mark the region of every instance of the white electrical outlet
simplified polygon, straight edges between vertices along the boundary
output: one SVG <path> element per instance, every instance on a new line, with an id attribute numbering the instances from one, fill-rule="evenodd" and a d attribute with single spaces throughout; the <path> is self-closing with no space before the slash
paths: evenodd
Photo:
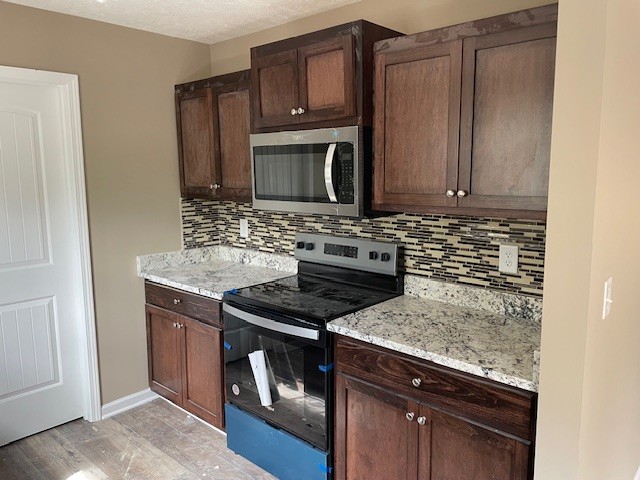
<path id="1" fill-rule="evenodd" d="M 499 250 L 499 271 L 503 273 L 512 274 L 518 274 L 518 245 L 500 245 Z"/>
<path id="2" fill-rule="evenodd" d="M 611 309 L 611 304 L 613 303 L 612 296 L 612 277 L 609 277 L 604 284 L 604 294 L 602 316 L 603 321 L 610 313 Z"/>
<path id="3" fill-rule="evenodd" d="M 249 234 L 248 220 L 244 218 L 239 220 L 240 230 L 240 237 L 243 238 L 248 238 Z"/>

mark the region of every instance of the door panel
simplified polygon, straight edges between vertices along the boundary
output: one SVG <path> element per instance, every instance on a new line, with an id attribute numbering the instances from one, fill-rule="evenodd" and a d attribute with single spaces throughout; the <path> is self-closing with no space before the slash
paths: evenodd
<path id="1" fill-rule="evenodd" d="M 414 480 L 416 476 L 417 454 L 417 430 L 418 405 L 390 391 L 370 385 L 342 375 L 336 375 L 336 480 L 359 480 L 365 478 L 407 480 Z M 413 413 L 414 419 L 410 421 L 406 418 L 407 413 Z"/>
<path id="2" fill-rule="evenodd" d="M 446 190 L 456 190 L 457 180 L 457 169 L 462 42 L 457 41 L 389 54 L 379 54 L 376 58 L 376 92 L 382 92 L 376 96 L 374 141 L 375 147 L 374 204 L 391 210 L 410 211 L 410 207 L 429 206 L 456 206 L 456 198 L 446 197 Z"/>
<path id="3" fill-rule="evenodd" d="M 291 110 L 299 108 L 297 60 L 297 50 L 291 50 L 280 53 L 252 59 L 251 71 L 253 104 L 254 128 L 294 124 L 299 122 L 299 115 L 291 115 Z"/>
<path id="4" fill-rule="evenodd" d="M 0 401 L 6 398 L 47 386 L 60 380 L 58 341 L 56 330 L 56 316 L 53 303 L 54 298 L 50 298 L 34 300 L 0 307 L 0 328 L 3 340 L 0 344 Z"/>
<path id="5" fill-rule="evenodd" d="M 67 175 L 72 169 L 63 117 L 61 91 L 55 86 L 0 82 L 0 286 L 0 436 L 0 445 L 80 417 L 83 413 L 82 401 L 81 360 L 78 336 L 83 288 L 78 231 L 74 202 Z"/>
<path id="6" fill-rule="evenodd" d="M 183 367 L 183 407 L 219 428 L 224 428 L 222 409 L 224 401 L 222 373 L 222 359 L 221 336 L 220 330 L 200 323 L 185 317 L 180 317 L 180 323 L 184 325 L 182 339 L 184 343 L 185 361 Z"/>
<path id="7" fill-rule="evenodd" d="M 49 238 L 44 208 L 41 146 L 39 142 L 42 137 L 41 123 L 37 114 L 10 109 L 0 112 L 0 145 L 2 149 L 3 189 L 5 194 L 0 196 L 0 268 L 9 268 L 27 264 L 48 263 L 49 253 Z"/>
<path id="8" fill-rule="evenodd" d="M 478 426 L 442 412 L 423 407 L 421 414 L 427 418 L 427 423 L 419 428 L 419 480 L 526 480 L 528 476 L 528 446 L 514 439 L 483 427 Z"/>
<path id="9" fill-rule="evenodd" d="M 217 94 L 221 176 L 222 182 L 219 194 L 222 198 L 251 201 L 251 155 L 249 141 L 250 105 L 249 90 L 247 89 Z"/>
<path id="10" fill-rule="evenodd" d="M 556 31 L 555 23 L 504 33 L 466 39 L 465 44 L 461 141 L 460 168 L 460 189 L 469 193 L 458 201 L 458 205 L 464 207 L 545 210 L 548 185 L 555 59 Z"/>
<path id="11" fill-rule="evenodd" d="M 355 95 L 356 89 L 353 35 L 348 34 L 336 38 L 304 47 L 298 48 L 298 60 L 300 91 L 300 105 L 305 111 L 300 116 L 300 122 L 312 122 L 354 116 L 356 112 Z"/>
<path id="12" fill-rule="evenodd" d="M 214 108 L 211 88 L 207 88 L 191 92 L 176 95 L 176 107 L 178 130 L 178 144 L 180 164 L 181 184 L 182 196 L 197 195 L 201 196 L 210 194 L 212 190 L 211 186 L 219 182 L 215 161 L 215 154 L 217 146 L 215 137 Z"/>
<path id="13" fill-rule="evenodd" d="M 148 362 L 150 386 L 152 390 L 176 403 L 180 403 L 182 396 L 182 355 L 180 335 L 180 329 L 176 326 L 179 322 L 181 317 L 174 313 L 148 305 L 146 307 L 147 324 Z"/>

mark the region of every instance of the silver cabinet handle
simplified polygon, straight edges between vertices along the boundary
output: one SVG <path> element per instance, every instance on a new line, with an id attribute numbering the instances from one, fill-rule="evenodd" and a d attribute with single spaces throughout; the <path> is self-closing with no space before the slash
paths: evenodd
<path id="1" fill-rule="evenodd" d="M 173 328 L 177 328 L 177 325 L 179 325 L 175 322 L 172 323 L 173 327 Z"/>
<path id="2" fill-rule="evenodd" d="M 184 324 L 178 324 L 178 328 L 180 329 L 184 327 Z"/>
<path id="3" fill-rule="evenodd" d="M 467 196 L 467 192 L 463 190 L 458 190 L 457 195 L 457 196 L 461 198 Z"/>
<path id="4" fill-rule="evenodd" d="M 335 155 L 336 143 L 331 143 L 329 146 L 326 154 L 324 168 L 324 173 L 325 187 L 330 201 L 336 203 L 337 199 L 333 185 L 332 171 L 333 161 Z"/>
<path id="5" fill-rule="evenodd" d="M 426 417 L 422 416 L 421 416 L 417 418 L 417 421 L 419 425 L 425 425 L 426 423 Z"/>
<path id="6" fill-rule="evenodd" d="M 411 382 L 414 387 L 419 387 L 421 384 L 421 379 L 419 378 L 413 378 Z"/>
<path id="7" fill-rule="evenodd" d="M 294 108 L 292 108 L 291 111 L 291 115 L 294 116 L 298 113 L 296 109 Z"/>
<path id="8" fill-rule="evenodd" d="M 213 189 L 217 190 L 218 189 L 222 187 L 220 185 L 216 183 L 216 184 L 213 185 Z"/>
<path id="9" fill-rule="evenodd" d="M 446 192 L 446 196 L 450 198 L 454 197 L 456 194 L 457 193 L 453 190 L 447 190 Z"/>
<path id="10" fill-rule="evenodd" d="M 181 303 L 181 299 L 174 298 L 173 301 L 174 305 L 177 305 Z"/>
<path id="11" fill-rule="evenodd" d="M 305 109 L 304 109 L 300 107 L 297 109 L 297 113 L 300 114 L 301 114 L 305 113 Z"/>
<path id="12" fill-rule="evenodd" d="M 408 421 L 412 421 L 414 418 L 414 413 L 412 412 L 407 412 L 405 416 Z"/>

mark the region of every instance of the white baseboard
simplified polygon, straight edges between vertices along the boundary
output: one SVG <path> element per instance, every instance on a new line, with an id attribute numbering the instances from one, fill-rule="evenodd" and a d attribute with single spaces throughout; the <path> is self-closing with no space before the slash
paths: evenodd
<path id="1" fill-rule="evenodd" d="M 207 427 L 226 437 L 226 431 L 221 430 L 202 419 L 194 415 L 183 408 L 175 404 L 169 400 L 163 397 L 157 396 L 168 403 L 172 406 L 178 409 Z"/>
<path id="2" fill-rule="evenodd" d="M 159 396 L 148 388 L 146 389 L 110 402 L 102 406 L 102 419 L 106 419 L 115 415 L 144 404 L 159 397 Z"/>

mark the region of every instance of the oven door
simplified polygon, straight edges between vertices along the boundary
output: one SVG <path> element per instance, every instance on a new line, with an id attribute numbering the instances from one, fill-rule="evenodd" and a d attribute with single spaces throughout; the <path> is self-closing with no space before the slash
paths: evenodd
<path id="1" fill-rule="evenodd" d="M 225 350 L 225 380 L 227 401 L 262 418 L 272 425 L 285 430 L 324 451 L 328 451 L 328 430 L 327 399 L 331 398 L 330 350 L 326 330 L 300 320 L 225 301 L 223 307 Z"/>
<path id="2" fill-rule="evenodd" d="M 262 209 L 291 211 L 305 213 L 320 213 L 358 216 L 360 212 L 360 192 L 359 131 L 358 127 L 345 127 L 338 129 L 324 129 L 301 132 L 282 132 L 251 135 L 252 168 L 253 178 L 253 207 Z"/>

